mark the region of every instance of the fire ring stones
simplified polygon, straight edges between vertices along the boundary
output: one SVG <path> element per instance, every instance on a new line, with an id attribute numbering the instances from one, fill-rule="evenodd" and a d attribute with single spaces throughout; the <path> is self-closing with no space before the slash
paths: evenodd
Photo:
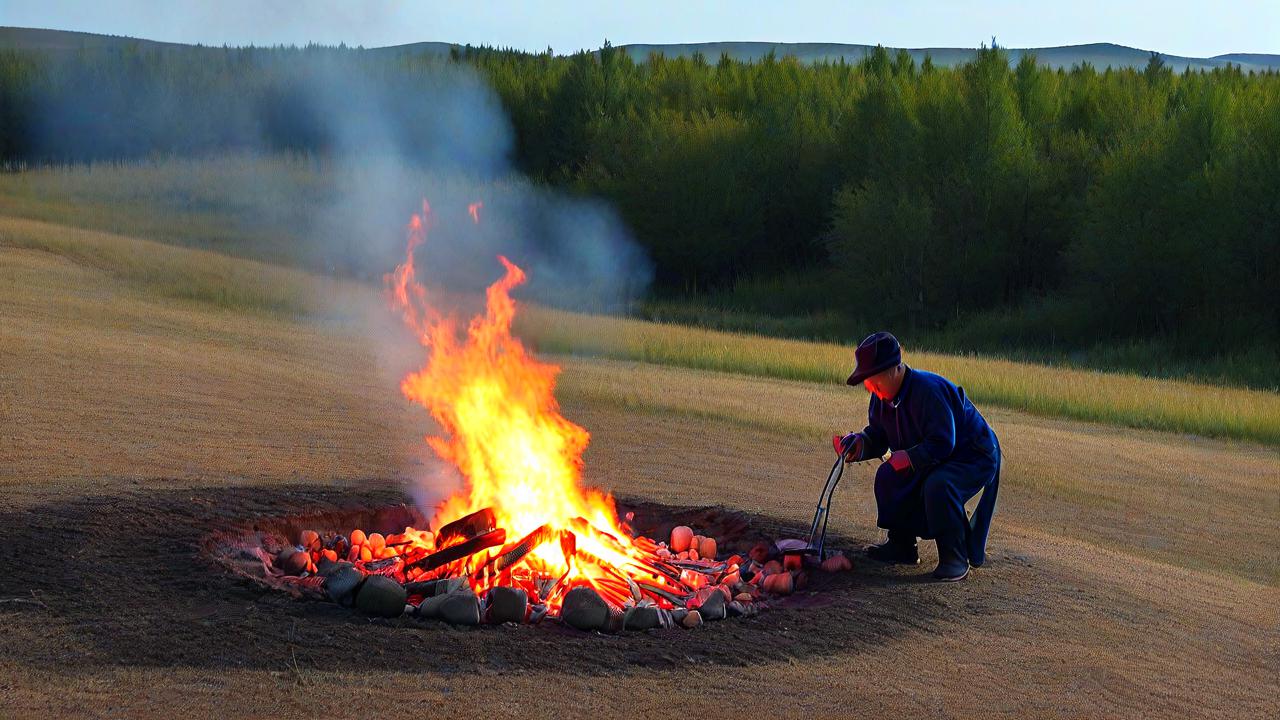
<path id="1" fill-rule="evenodd" d="M 519 623 L 524 621 L 528 604 L 528 596 L 524 589 L 501 586 L 492 589 L 488 595 L 487 621 L 496 624 L 507 622 Z"/>
<path id="2" fill-rule="evenodd" d="M 659 608 L 651 605 L 639 605 L 631 608 L 625 613 L 623 625 L 625 630 L 636 631 L 641 631 L 658 628 L 661 624 Z"/>
<path id="3" fill-rule="evenodd" d="M 419 617 L 431 619 L 440 619 L 440 608 L 449 595 L 443 593 L 426 597 L 419 605 L 416 613 Z"/>
<path id="4" fill-rule="evenodd" d="M 478 597 L 469 592 L 457 592 L 444 595 L 438 609 L 439 619 L 454 625 L 478 625 L 480 621 L 480 610 Z"/>
<path id="5" fill-rule="evenodd" d="M 592 588 L 580 586 L 572 589 L 566 594 L 561 609 L 561 620 L 572 627 L 586 631 L 593 631 L 602 630 L 608 626 L 610 612 L 608 604 Z"/>
<path id="6" fill-rule="evenodd" d="M 696 609 L 700 614 L 703 620 L 710 621 L 722 620 L 727 616 L 726 603 L 726 598 L 724 594 L 717 589 L 705 594 L 701 604 Z"/>
<path id="7" fill-rule="evenodd" d="M 277 551 L 259 545 L 240 554 L 269 575 L 299 589 L 297 594 L 359 608 L 369 615 L 392 618 L 404 614 L 462 625 L 536 624 L 551 617 L 579 630 L 612 632 L 698 626 L 705 622 L 753 615 L 768 608 L 771 599 L 804 589 L 810 571 L 833 573 L 850 571 L 852 562 L 838 553 L 819 563 L 819 559 L 786 552 L 793 541 L 759 542 L 746 557 L 736 553 L 717 561 L 720 550 L 716 537 L 698 535 L 689 525 L 673 528 L 668 543 L 634 535 L 634 551 L 652 565 L 650 576 L 613 575 L 613 579 L 597 585 L 573 581 L 563 597 L 557 591 L 568 576 L 531 573 L 528 568 L 497 567 L 491 560 L 514 557 L 510 549 L 493 557 L 488 544 L 467 550 L 478 559 L 464 561 L 461 555 L 436 568 L 422 561 L 467 544 L 450 535 L 452 545 L 436 551 L 435 534 L 406 525 L 403 532 L 386 535 L 305 531 Z M 548 535 L 534 533 L 539 542 L 559 542 L 567 563 L 576 554 L 573 532 Z M 470 515 L 461 537 L 477 529 L 494 534 L 484 513 Z M 577 531 L 591 534 L 591 526 L 582 519 Z"/>
<path id="8" fill-rule="evenodd" d="M 407 596 L 404 586 L 390 578 L 377 575 L 367 577 L 356 595 L 356 606 L 361 610 L 372 615 L 390 618 L 398 617 L 403 613 Z"/>
<path id="9" fill-rule="evenodd" d="M 329 598 L 333 601 L 341 604 L 348 600 L 364 580 L 364 574 L 349 564 L 332 571 L 326 578 L 324 588 Z"/>
<path id="10" fill-rule="evenodd" d="M 291 547 L 285 549 L 278 554 L 275 560 L 275 565 L 286 574 L 291 575 L 299 575 L 307 570 L 310 560 L 307 553 Z"/>

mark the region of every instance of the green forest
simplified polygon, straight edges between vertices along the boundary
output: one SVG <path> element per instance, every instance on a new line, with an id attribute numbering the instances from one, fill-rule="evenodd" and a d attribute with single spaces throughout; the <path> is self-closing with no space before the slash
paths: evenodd
<path id="1" fill-rule="evenodd" d="M 242 152 L 326 154 L 343 141 L 329 132 L 308 89 L 335 66 L 387 106 L 399 153 L 412 162 L 467 164 L 466 156 L 442 159 L 419 133 L 434 125 L 430 90 L 459 67 L 474 68 L 493 90 L 510 118 L 515 166 L 536 182 L 607 200 L 616 207 L 654 263 L 654 283 L 642 312 L 662 319 L 842 341 L 883 326 L 935 349 L 988 352 L 1144 369 L 1149 365 L 1268 388 L 1280 385 L 1280 73 L 1179 72 L 1154 57 L 1145 70 L 1041 68 L 1030 55 L 1013 65 L 1000 48 L 982 48 L 968 64 L 948 69 L 880 49 L 858 62 L 807 64 L 776 56 L 753 62 L 698 57 L 636 61 L 607 45 L 601 51 L 563 56 L 478 48 L 459 49 L 447 56 L 339 48 L 141 48 L 0 52 L 0 159 L 11 172 L 32 166 Z"/>

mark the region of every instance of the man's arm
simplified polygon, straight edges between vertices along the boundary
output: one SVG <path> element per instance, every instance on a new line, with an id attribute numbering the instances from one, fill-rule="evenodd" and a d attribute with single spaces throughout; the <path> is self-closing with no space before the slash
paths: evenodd
<path id="1" fill-rule="evenodd" d="M 888 449 L 888 438 L 882 429 L 872 421 L 858 434 L 862 437 L 861 451 L 857 459 L 859 461 L 883 456 Z"/>
<path id="2" fill-rule="evenodd" d="M 918 407 L 912 409 L 920 415 L 924 432 L 924 439 L 916 445 L 905 450 L 912 468 L 918 472 L 926 471 L 950 457 L 955 447 L 956 435 L 954 415 L 950 405 L 942 395 L 935 390 L 921 394 Z"/>

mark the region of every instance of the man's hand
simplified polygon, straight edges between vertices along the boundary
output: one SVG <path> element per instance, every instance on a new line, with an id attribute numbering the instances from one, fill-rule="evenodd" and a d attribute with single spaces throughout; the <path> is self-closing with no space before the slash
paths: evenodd
<path id="1" fill-rule="evenodd" d="M 856 462 L 861 456 L 863 439 L 860 433 L 852 432 L 838 439 L 837 448 L 838 452 L 843 455 L 846 462 Z"/>
<path id="2" fill-rule="evenodd" d="M 911 468 L 911 461 L 908 453 L 904 450 L 895 450 L 890 456 L 888 462 L 895 471 L 901 474 Z"/>

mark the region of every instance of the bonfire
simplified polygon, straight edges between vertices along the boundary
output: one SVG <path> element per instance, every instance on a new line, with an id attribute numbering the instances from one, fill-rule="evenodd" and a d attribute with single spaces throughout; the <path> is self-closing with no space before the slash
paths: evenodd
<path id="1" fill-rule="evenodd" d="M 720 559 L 716 540 L 679 525 L 661 542 L 636 534 L 625 516 L 620 518 L 612 496 L 582 485 L 583 455 L 591 438 L 587 430 L 562 416 L 554 393 L 559 366 L 536 359 L 510 330 L 518 308 L 510 292 L 527 279 L 524 272 L 506 257 L 497 257 L 505 274 L 486 289 L 484 311 L 463 325 L 455 315 L 440 311 L 415 272 L 415 252 L 426 242 L 433 215 L 426 204 L 410 221 L 404 261 L 385 278 L 389 302 L 426 350 L 425 364 L 402 379 L 401 392 L 429 412 L 441 433 L 424 438 L 434 454 L 458 470 L 464 486 L 438 505 L 426 527 L 407 526 L 389 536 L 356 529 L 344 534 L 307 531 L 274 558 L 275 570 L 340 602 L 352 602 L 374 614 L 393 616 L 406 612 L 467 624 L 482 622 L 529 622 L 554 617 L 581 629 L 642 629 L 679 624 L 691 626 L 730 615 L 752 615 L 762 606 L 763 593 L 786 594 L 805 581 L 801 562 L 783 563 L 775 548 L 759 545 L 748 555 Z M 838 555 L 829 569 L 847 568 L 849 562 Z M 478 203 L 468 207 L 472 220 L 479 222 Z"/>

